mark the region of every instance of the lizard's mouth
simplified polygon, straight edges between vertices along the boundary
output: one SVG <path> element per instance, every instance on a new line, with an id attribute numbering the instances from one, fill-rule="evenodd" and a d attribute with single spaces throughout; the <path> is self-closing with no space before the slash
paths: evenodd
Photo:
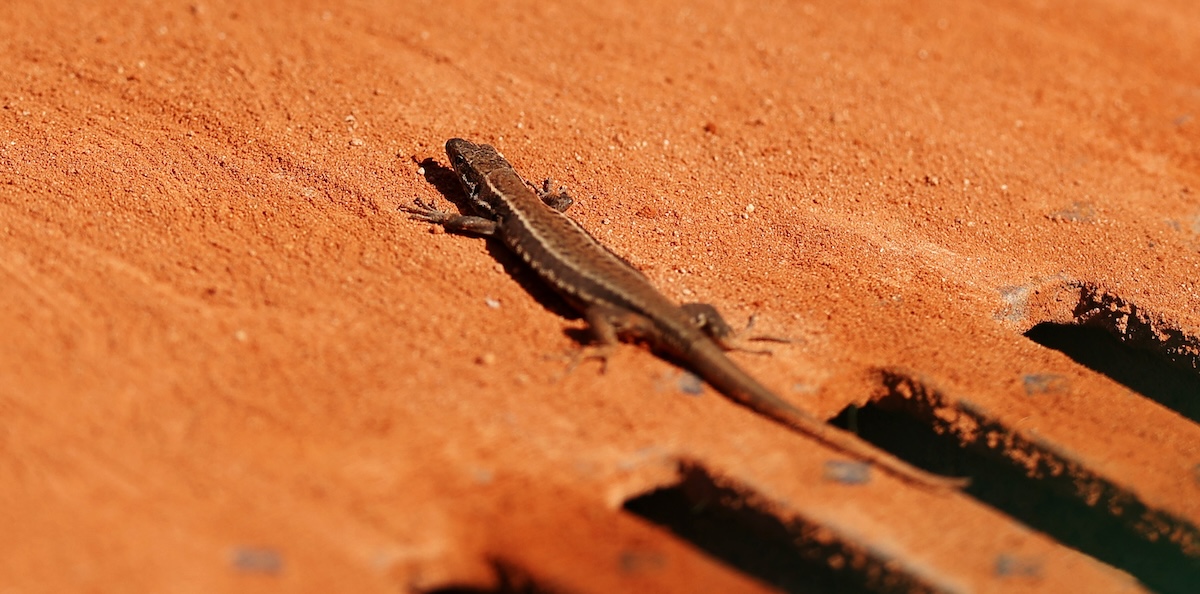
<path id="1" fill-rule="evenodd" d="M 465 175 L 460 175 L 461 183 L 471 199 L 474 200 L 478 198 L 478 185 L 474 183 Z"/>

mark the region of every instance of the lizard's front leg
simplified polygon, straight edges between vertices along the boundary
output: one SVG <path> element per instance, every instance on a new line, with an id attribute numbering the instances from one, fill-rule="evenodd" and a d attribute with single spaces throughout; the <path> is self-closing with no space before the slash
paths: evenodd
<path id="1" fill-rule="evenodd" d="M 539 188 L 528 182 L 526 182 L 537 194 L 540 200 L 546 205 L 559 212 L 565 212 L 574 202 L 567 192 L 565 186 L 559 186 L 557 191 L 552 190 L 553 184 L 553 180 L 548 178 L 544 182 L 542 187 Z"/>
<path id="2" fill-rule="evenodd" d="M 482 217 L 456 214 L 440 210 L 432 202 L 427 203 L 418 198 L 414 200 L 413 206 L 400 205 L 399 210 L 408 213 L 412 219 L 440 225 L 449 232 L 468 233 L 483 236 L 493 236 L 497 234 L 498 226 L 496 221 Z"/>

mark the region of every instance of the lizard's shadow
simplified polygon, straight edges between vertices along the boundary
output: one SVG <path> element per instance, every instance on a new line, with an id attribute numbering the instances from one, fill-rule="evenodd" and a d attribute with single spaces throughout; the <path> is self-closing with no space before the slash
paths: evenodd
<path id="1" fill-rule="evenodd" d="M 486 240 L 487 251 L 503 268 L 505 272 L 539 303 L 548 310 L 562 317 L 574 320 L 582 317 L 564 299 L 551 289 L 518 257 L 509 250 L 498 240 Z M 457 175 L 452 168 L 446 166 L 431 158 L 427 158 L 417 163 L 423 168 L 425 180 L 437 190 L 445 200 L 453 204 L 460 214 L 470 215 L 474 213 L 469 204 Z M 565 333 L 574 340 L 587 343 L 588 332 L 578 329 L 566 329 Z"/>

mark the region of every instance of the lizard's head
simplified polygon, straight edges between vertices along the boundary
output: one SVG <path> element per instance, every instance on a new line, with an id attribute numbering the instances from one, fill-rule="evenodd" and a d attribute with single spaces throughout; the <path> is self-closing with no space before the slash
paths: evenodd
<path id="1" fill-rule="evenodd" d="M 493 146 L 485 144 L 476 144 L 460 138 L 452 138 L 446 142 L 445 149 L 453 167 L 473 207 L 482 214 L 493 214 L 493 207 L 486 202 L 480 190 L 487 182 L 485 178 L 487 172 L 496 170 L 500 165 L 507 166 L 503 158 Z"/>
<path id="2" fill-rule="evenodd" d="M 462 183 L 467 194 L 474 194 L 480 180 L 472 179 L 476 171 L 470 165 L 478 156 L 481 151 L 482 147 L 461 138 L 452 138 L 446 142 L 445 148 L 452 166 Z"/>

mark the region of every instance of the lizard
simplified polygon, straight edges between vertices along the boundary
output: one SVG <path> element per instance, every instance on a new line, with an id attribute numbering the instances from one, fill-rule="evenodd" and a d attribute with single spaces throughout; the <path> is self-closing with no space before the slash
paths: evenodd
<path id="1" fill-rule="evenodd" d="M 442 211 L 418 199 L 410 206 L 399 207 L 413 219 L 439 225 L 449 232 L 497 238 L 585 319 L 595 341 L 588 356 L 603 359 L 620 341 L 648 343 L 651 349 L 691 370 L 726 397 L 756 413 L 862 461 L 877 466 L 908 482 L 937 490 L 964 486 L 964 479 L 941 476 L 920 469 L 868 444 L 852 433 L 831 426 L 782 399 L 734 363 L 724 352 L 734 347 L 731 330 L 714 307 L 701 302 L 678 305 L 657 290 L 643 273 L 599 242 L 593 235 L 564 213 L 573 202 L 563 187 L 553 192 L 551 179 L 538 188 L 524 179 L 494 147 L 452 137 L 444 147 L 474 214 L 466 215 Z"/>

